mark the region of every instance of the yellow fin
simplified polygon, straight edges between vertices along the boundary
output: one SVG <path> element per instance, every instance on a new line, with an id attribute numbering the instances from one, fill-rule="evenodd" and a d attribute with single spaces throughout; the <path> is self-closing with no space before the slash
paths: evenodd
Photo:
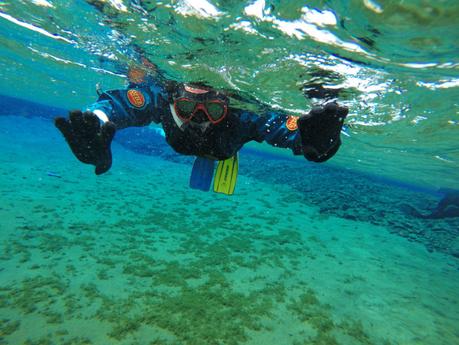
<path id="1" fill-rule="evenodd" d="M 214 179 L 214 192 L 223 194 L 232 195 L 234 192 L 237 180 L 238 170 L 238 154 L 226 160 L 218 162 L 217 170 Z"/>

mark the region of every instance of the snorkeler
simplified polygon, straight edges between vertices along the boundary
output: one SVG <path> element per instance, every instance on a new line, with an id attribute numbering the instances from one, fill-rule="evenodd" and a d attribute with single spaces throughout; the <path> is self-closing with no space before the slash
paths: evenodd
<path id="1" fill-rule="evenodd" d="M 59 117 L 55 119 L 55 125 L 61 131 L 75 156 L 83 163 L 94 165 L 96 175 L 106 173 L 112 165 L 111 143 L 116 130 L 134 126 L 146 126 L 152 122 L 161 124 L 164 130 L 166 141 L 179 154 L 197 156 L 191 176 L 190 186 L 197 189 L 208 190 L 214 173 L 214 162 L 219 161 L 214 183 L 214 191 L 229 194 L 233 193 L 238 170 L 237 154 L 244 144 L 250 141 L 266 142 L 273 146 L 292 149 L 294 155 L 302 155 L 310 161 L 323 162 L 335 155 L 341 145 L 340 134 L 348 109 L 335 103 L 313 108 L 307 115 L 301 117 L 289 115 L 281 111 L 268 109 L 260 115 L 231 105 L 228 97 L 225 93 L 200 85 L 155 81 L 133 83 L 132 79 L 128 89 L 112 90 L 100 93 L 98 101 L 85 111 L 70 111 L 68 118 Z"/>

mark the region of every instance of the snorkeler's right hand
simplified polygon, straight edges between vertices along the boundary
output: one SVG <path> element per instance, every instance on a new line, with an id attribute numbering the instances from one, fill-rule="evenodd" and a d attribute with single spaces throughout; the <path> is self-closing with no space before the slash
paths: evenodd
<path id="1" fill-rule="evenodd" d="M 95 173 L 98 175 L 105 173 L 111 168 L 112 161 L 111 147 L 110 146 L 116 130 L 114 123 L 109 121 L 101 125 L 99 119 L 94 113 L 87 111 L 83 113 L 78 110 L 70 111 L 68 119 L 61 117 L 55 118 L 55 126 L 61 131 L 75 156 L 82 162 L 87 164 L 91 164 L 95 166 Z"/>

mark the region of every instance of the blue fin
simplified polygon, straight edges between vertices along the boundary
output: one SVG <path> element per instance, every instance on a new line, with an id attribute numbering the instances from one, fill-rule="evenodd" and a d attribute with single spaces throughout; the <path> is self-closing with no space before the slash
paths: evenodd
<path id="1" fill-rule="evenodd" d="M 190 187 L 194 189 L 205 191 L 209 191 L 211 184 L 214 172 L 215 161 L 213 160 L 201 157 L 196 157 L 193 166 L 190 178 Z"/>

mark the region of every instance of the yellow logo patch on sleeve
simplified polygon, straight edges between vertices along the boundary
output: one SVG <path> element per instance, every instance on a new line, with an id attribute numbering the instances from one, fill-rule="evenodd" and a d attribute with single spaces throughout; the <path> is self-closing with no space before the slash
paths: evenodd
<path id="1" fill-rule="evenodd" d="M 135 89 L 131 89 L 127 91 L 127 97 L 130 104 L 137 108 L 140 108 L 144 106 L 145 104 L 145 98 L 141 91 Z"/>
<path id="2" fill-rule="evenodd" d="M 300 116 L 289 116 L 286 122 L 286 127 L 291 131 L 297 130 L 298 128 L 297 122 L 299 117 Z"/>

